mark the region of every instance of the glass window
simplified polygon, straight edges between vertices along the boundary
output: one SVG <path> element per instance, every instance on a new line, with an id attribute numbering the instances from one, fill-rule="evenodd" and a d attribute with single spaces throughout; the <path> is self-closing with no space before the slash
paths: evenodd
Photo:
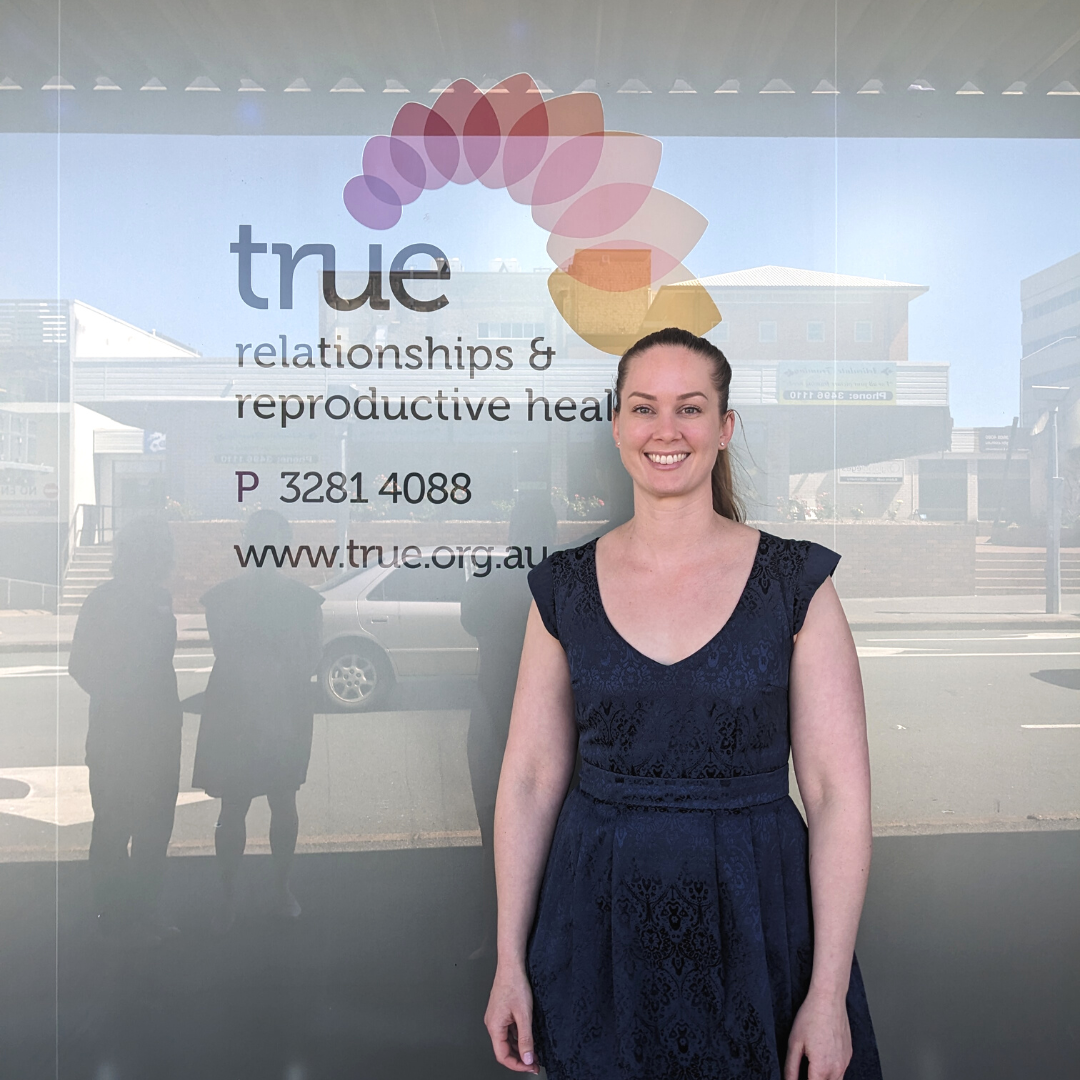
<path id="1" fill-rule="evenodd" d="M 611 436 L 618 358 L 646 333 L 677 326 L 716 342 L 730 363 L 729 516 L 762 533 L 769 564 L 732 620 L 719 668 L 689 663 L 671 686 L 715 693 L 719 736 L 688 748 L 634 704 L 658 697 L 584 661 L 605 630 L 595 604 L 557 611 L 584 712 L 583 758 L 624 772 L 737 779 L 786 759 L 786 620 L 823 580 L 829 549 L 865 692 L 875 848 L 859 950 L 887 1077 L 1075 1076 L 1075 889 L 1080 511 L 1080 276 L 1077 4 L 872 0 L 859 4 L 613 3 L 142 3 L 11 4 L 0 40 L 0 941 L 18 940 L 17 963 L 0 966 L 9 1015 L 3 1072 L 22 1080 L 62 1060 L 65 1079 L 169 1075 L 244 1080 L 503 1076 L 481 1025 L 497 952 L 492 820 L 537 565 L 545 552 L 578 553 L 555 569 L 587 571 L 588 545 L 627 522 L 642 499 Z M 799 826 L 791 806 L 725 815 L 755 823 L 753 859 L 710 865 L 712 828 L 660 812 L 704 838 L 670 874 L 650 871 L 672 834 L 599 829 L 578 791 L 563 849 L 579 880 L 550 882 L 556 902 L 585 896 L 590 870 L 638 861 L 658 905 L 693 907 L 695 1000 L 727 1003 L 721 1025 L 746 1073 L 783 1043 L 794 1000 L 750 1026 L 722 955 L 725 926 L 764 926 L 742 902 L 762 898 L 768 952 L 812 960 L 797 872 L 780 903 L 757 875 L 777 866 L 771 824 Z M 629 942 L 648 932 L 631 902 L 599 891 L 588 898 L 589 934 L 614 910 Z M 714 1075 L 708 1036 L 647 1058 Z M 643 985 L 670 989 L 674 968 L 642 950 L 633 958 Z M 585 1021 L 614 1011 L 578 988 L 568 998 Z M 125 831 L 134 783 L 148 810 L 138 837 Z M 696 631 L 668 627 L 690 650 L 715 629 L 702 614 Z M 571 859 L 581 834 L 595 840 L 596 859 Z M 554 573 L 561 603 L 582 581 Z M 686 946 L 687 922 L 659 944 Z"/>

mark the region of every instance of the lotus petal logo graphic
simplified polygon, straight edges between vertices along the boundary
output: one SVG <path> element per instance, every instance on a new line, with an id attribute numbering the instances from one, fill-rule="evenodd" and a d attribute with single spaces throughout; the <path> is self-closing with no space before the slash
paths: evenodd
<path id="1" fill-rule="evenodd" d="M 362 173 L 347 182 L 342 196 L 349 213 L 368 229 L 387 230 L 400 220 L 402 207 L 415 201 L 427 190 L 477 181 L 489 188 L 504 188 L 515 201 L 531 206 L 534 221 L 551 235 L 546 248 L 556 267 L 547 284 L 556 307 L 573 330 L 596 348 L 618 355 L 642 335 L 673 324 L 703 335 L 721 320 L 714 302 L 682 264 L 707 227 L 707 220 L 688 204 L 653 186 L 662 156 L 659 141 L 634 133 L 605 130 L 601 99 L 594 93 L 574 93 L 544 101 L 532 77 L 520 73 L 483 92 L 468 80 L 458 80 L 442 91 L 432 108 L 410 101 L 399 110 L 389 136 L 374 136 L 365 144 Z"/>

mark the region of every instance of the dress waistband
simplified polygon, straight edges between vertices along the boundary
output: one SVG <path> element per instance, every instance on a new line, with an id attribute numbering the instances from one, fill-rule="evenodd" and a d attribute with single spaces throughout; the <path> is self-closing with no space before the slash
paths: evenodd
<path id="1" fill-rule="evenodd" d="M 725 778 L 663 778 L 623 775 L 599 768 L 582 761 L 578 782 L 582 792 L 602 802 L 693 810 L 731 810 L 769 803 L 785 798 L 789 791 L 788 769 L 786 765 L 771 772 Z"/>

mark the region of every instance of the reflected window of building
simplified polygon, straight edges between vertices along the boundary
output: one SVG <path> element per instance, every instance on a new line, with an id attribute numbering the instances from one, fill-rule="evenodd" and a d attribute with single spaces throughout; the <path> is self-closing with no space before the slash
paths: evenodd
<path id="1" fill-rule="evenodd" d="M 711 333 L 712 338 L 716 342 L 728 342 L 730 339 L 730 324 L 723 321 L 715 327 Z"/>
<path id="2" fill-rule="evenodd" d="M 37 420 L 5 411 L 0 411 L 0 461 L 16 463 L 28 463 L 36 461 L 37 451 Z"/>
<path id="3" fill-rule="evenodd" d="M 482 322 L 477 324 L 477 338 L 485 340 L 497 339 L 502 340 L 530 340 L 536 337 L 542 337 L 546 335 L 545 324 L 536 322 L 508 322 L 496 323 Z"/>
<path id="4" fill-rule="evenodd" d="M 388 575 L 368 596 L 369 600 L 405 602 L 449 603 L 459 603 L 465 583 L 465 571 L 455 563 L 445 569 L 432 563 L 424 566 L 401 566 Z"/>
<path id="5" fill-rule="evenodd" d="M 983 521 L 995 521 L 1000 518 L 1007 522 L 1026 522 L 1031 516 L 1030 494 L 1031 482 L 1029 471 L 1031 465 L 1028 459 L 1014 456 L 1008 463 L 1000 458 L 980 458 L 977 463 L 978 495 L 978 520 Z"/>
<path id="6" fill-rule="evenodd" d="M 809 342 L 822 342 L 825 340 L 824 333 L 824 322 L 820 321 L 809 321 L 806 325 L 806 340 Z"/>
<path id="7" fill-rule="evenodd" d="M 758 323 L 759 342 L 764 343 L 777 342 L 777 329 L 778 325 L 776 321 L 762 321 Z"/>
<path id="8" fill-rule="evenodd" d="M 873 325 L 871 320 L 857 320 L 854 325 L 854 340 L 857 342 L 873 342 Z"/>
<path id="9" fill-rule="evenodd" d="M 948 521 L 964 521 L 967 516 L 967 462 L 963 459 L 950 458 L 946 459 L 925 459 L 919 461 L 919 514 L 927 520 Z"/>

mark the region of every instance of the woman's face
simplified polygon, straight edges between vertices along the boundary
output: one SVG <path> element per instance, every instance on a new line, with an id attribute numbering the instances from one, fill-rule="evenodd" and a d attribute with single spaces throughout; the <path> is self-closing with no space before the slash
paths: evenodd
<path id="1" fill-rule="evenodd" d="M 721 423 L 719 396 L 710 377 L 711 365 L 707 359 L 681 346 L 655 346 L 631 360 L 618 411 L 613 420 L 613 430 L 623 463 L 637 486 L 658 497 L 684 496 L 710 485 L 711 472 L 721 445 L 729 443 L 734 427 L 734 414 L 729 412 Z"/>

